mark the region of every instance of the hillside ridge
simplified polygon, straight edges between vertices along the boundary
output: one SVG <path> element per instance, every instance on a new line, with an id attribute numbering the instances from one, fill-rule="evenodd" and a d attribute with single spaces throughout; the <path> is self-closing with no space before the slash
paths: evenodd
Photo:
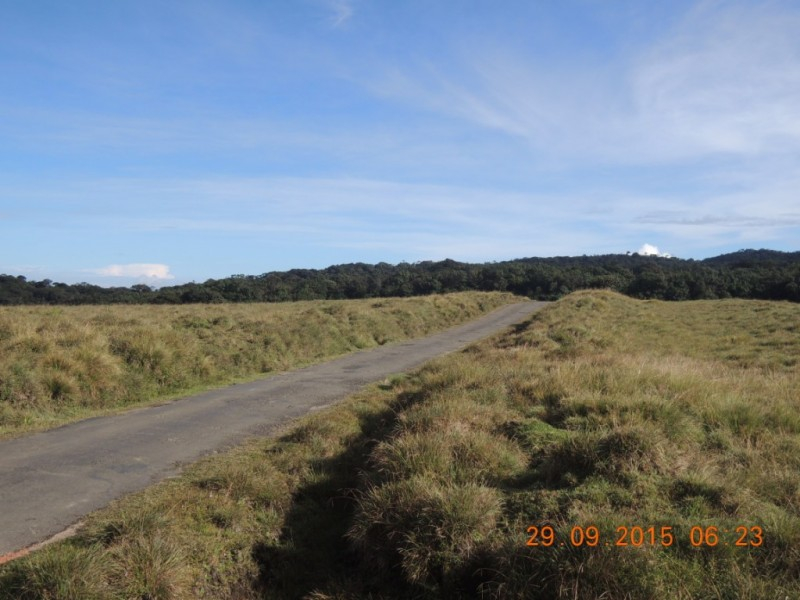
<path id="1" fill-rule="evenodd" d="M 393 265 L 383 262 L 375 264 L 357 263 L 335 265 L 322 269 L 294 269 L 254 275 L 237 274 L 229 277 L 154 289 L 144 284 L 107 288 L 85 283 L 70 285 L 49 280 L 29 281 L 23 276 L 0 275 L 0 305 L 37 304 L 170 304 L 351 299 L 381 297 L 402 297 L 465 291 L 504 291 L 539 300 L 554 300 L 574 291 L 584 289 L 610 289 L 635 298 L 673 300 L 715 299 L 728 297 L 800 301 L 800 252 L 748 249 L 701 260 L 669 258 L 632 253 L 572 257 L 524 258 L 492 263 L 465 263 L 450 259 Z"/>

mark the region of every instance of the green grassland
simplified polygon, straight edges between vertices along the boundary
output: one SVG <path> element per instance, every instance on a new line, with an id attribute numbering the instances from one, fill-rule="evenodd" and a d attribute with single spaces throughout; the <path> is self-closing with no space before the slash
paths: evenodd
<path id="1" fill-rule="evenodd" d="M 93 515 L 76 537 L 4 566 L 0 572 L 0 598 L 209 598 L 235 600 L 262 598 L 386 598 L 743 599 L 800 598 L 800 305 L 734 300 L 671 303 L 633 300 L 610 292 L 577 292 L 540 311 L 528 322 L 466 350 L 432 362 L 411 375 L 393 377 L 328 410 L 302 419 L 275 438 L 256 441 L 190 467 L 184 475 L 128 497 Z M 529 526 L 554 528 L 555 545 L 527 546 Z M 619 526 L 659 532 L 643 541 L 618 547 Z M 570 542 L 575 531 L 589 533 L 597 526 L 600 542 L 596 547 Z M 674 537 L 667 546 L 662 527 Z"/>
<path id="2" fill-rule="evenodd" d="M 157 401 L 204 388 L 305 365 L 351 351 L 425 335 L 465 321 L 518 298 L 509 293 L 462 293 L 399 299 L 300 302 L 280 304 L 229 304 L 166 306 L 0 307 L 0 437 L 45 428 L 112 410 Z"/>

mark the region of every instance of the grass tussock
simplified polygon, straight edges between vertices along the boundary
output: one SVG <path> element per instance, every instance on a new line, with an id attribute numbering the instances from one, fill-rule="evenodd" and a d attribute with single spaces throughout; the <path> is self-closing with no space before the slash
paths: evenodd
<path id="1" fill-rule="evenodd" d="M 424 335 L 470 319 L 515 299 L 511 294 L 466 293 L 416 298 L 342 301 L 317 301 L 282 304 L 257 304 L 166 306 L 0 307 L 0 428 L 0 436 L 49 427 L 112 409 L 136 405 L 210 386 L 220 385 L 316 362 L 351 351 Z"/>
<path id="2" fill-rule="evenodd" d="M 476 549 L 494 533 L 502 512 L 502 496 L 496 489 L 475 483 L 447 483 L 431 480 L 423 474 L 404 479 L 395 480 L 373 488 L 361 499 L 354 522 L 348 534 L 362 555 L 366 566 L 385 572 L 400 571 L 407 582 L 430 589 L 450 587 Z"/>
<path id="3" fill-rule="evenodd" d="M 800 339 L 783 334 L 800 325 L 800 306 L 732 301 L 673 303 L 635 301 L 612 293 L 588 292 L 570 295 L 508 333 L 428 364 L 410 377 L 395 377 L 328 411 L 304 419 L 276 440 L 258 441 L 192 467 L 185 476 L 124 500 L 96 515 L 78 537 L 0 570 L 0 597 L 70 597 L 70 591 L 49 591 L 57 573 L 87 597 L 146 597 L 157 592 L 169 598 L 516 598 L 747 599 L 800 597 L 800 453 L 798 409 Z M 671 528 L 673 543 L 664 546 L 660 537 L 619 547 L 620 527 Z M 552 526 L 557 542 L 552 546 L 526 547 L 528 526 Z M 571 542 L 576 526 L 584 531 L 596 526 L 601 542 L 595 547 Z M 717 528 L 718 544 L 691 544 L 691 528 Z M 745 527 L 747 546 L 736 547 L 736 527 Z M 149 573 L 132 584 L 119 573 Z"/>

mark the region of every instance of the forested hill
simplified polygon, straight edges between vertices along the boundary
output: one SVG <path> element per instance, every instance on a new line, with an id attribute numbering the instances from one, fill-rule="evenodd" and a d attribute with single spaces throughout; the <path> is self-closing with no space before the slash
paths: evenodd
<path id="1" fill-rule="evenodd" d="M 507 291 L 537 299 L 554 299 L 578 289 L 609 288 L 635 297 L 674 300 L 733 297 L 800 301 L 800 252 L 787 253 L 768 250 L 743 250 L 699 261 L 637 255 L 613 255 L 519 259 L 495 263 L 473 264 L 450 260 L 393 265 L 382 263 L 373 265 L 360 263 L 331 266 L 322 270 L 298 269 L 253 276 L 236 275 L 223 279 L 152 289 L 146 285 L 106 288 L 84 283 L 72 285 L 42 281 L 27 281 L 24 277 L 0 275 L 0 304 L 192 303 L 277 301 L 407 296 L 470 290 Z"/>

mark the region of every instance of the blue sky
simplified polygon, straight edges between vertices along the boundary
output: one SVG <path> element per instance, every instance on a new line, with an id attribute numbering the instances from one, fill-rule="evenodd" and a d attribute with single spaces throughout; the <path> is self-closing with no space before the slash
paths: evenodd
<path id="1" fill-rule="evenodd" d="M 503 1 L 253 0 L 89 1 L 0 2 L 0 271 L 37 279 L 119 285 L 141 282 L 159 285 L 292 268 L 318 268 L 337 263 L 453 259 L 480 262 L 534 256 L 622 253 L 647 248 L 686 258 L 701 258 L 746 247 L 800 250 L 800 4 L 793 2 L 571 0 Z"/>

